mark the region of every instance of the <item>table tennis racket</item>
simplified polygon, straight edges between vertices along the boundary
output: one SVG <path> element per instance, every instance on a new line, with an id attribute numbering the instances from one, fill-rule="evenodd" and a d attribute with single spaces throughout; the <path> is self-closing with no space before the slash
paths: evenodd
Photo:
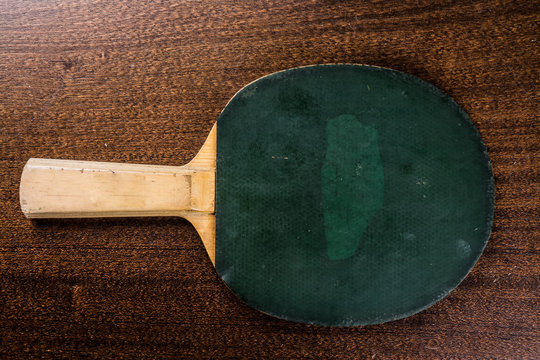
<path id="1" fill-rule="evenodd" d="M 477 261 L 489 238 L 493 218 L 494 186 L 489 158 L 479 134 L 468 116 L 452 99 L 430 84 L 405 73 L 369 66 L 339 64 L 302 67 L 271 74 L 248 84 L 233 97 L 222 112 L 199 153 L 185 166 L 161 166 L 41 159 L 30 159 L 24 168 L 20 188 L 21 208 L 28 218 L 159 216 L 182 216 L 192 223 L 200 235 L 216 271 L 234 293 L 252 307 L 277 317 L 299 322 L 332 326 L 352 326 L 381 323 L 409 316 L 428 307 L 444 297 L 460 283 Z"/>

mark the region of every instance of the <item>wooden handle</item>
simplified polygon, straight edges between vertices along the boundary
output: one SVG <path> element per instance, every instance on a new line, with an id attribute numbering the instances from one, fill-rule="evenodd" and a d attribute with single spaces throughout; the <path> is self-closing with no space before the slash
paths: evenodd
<path id="1" fill-rule="evenodd" d="M 20 200 L 23 213 L 29 218 L 68 218 L 101 217 L 158 216 L 175 216 L 190 217 L 194 216 L 214 213 L 215 169 L 203 169 L 187 166 L 161 166 L 82 161 L 39 159 L 32 158 L 28 161 L 23 170 L 20 187 Z"/>

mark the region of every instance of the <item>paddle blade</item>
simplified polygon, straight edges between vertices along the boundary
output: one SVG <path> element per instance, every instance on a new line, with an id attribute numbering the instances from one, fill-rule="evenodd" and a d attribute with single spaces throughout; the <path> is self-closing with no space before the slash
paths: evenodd
<path id="1" fill-rule="evenodd" d="M 259 310 L 285 319 L 323 325 L 346 326 L 379 323 L 411 315 L 440 300 L 459 284 L 478 259 L 489 237 L 493 213 L 493 179 L 489 159 L 478 132 L 467 115 L 446 95 L 434 87 L 412 76 L 391 70 L 356 65 L 324 65 L 289 70 L 267 76 L 245 87 L 231 101 L 218 119 L 216 194 L 216 269 L 225 282 L 241 299 Z"/>

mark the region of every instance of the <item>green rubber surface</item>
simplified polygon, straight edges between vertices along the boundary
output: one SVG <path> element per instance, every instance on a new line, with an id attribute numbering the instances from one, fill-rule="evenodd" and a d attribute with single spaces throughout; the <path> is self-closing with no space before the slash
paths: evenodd
<path id="1" fill-rule="evenodd" d="M 319 65 L 293 69 L 269 75 L 250 84 L 234 96 L 218 119 L 217 136 L 216 220 L 216 270 L 233 292 L 252 307 L 283 319 L 330 326 L 351 326 L 380 323 L 409 316 L 437 302 L 457 286 L 477 261 L 489 238 L 493 218 L 494 188 L 490 161 L 478 132 L 465 112 L 449 97 L 433 86 L 410 75 L 386 69 L 356 65 Z"/>

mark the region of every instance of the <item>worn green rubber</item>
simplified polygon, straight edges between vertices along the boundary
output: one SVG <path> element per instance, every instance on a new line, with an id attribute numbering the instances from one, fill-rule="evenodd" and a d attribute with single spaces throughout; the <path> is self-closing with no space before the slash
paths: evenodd
<path id="1" fill-rule="evenodd" d="M 248 85 L 235 95 L 218 119 L 217 138 L 216 223 L 216 270 L 234 293 L 254 308 L 283 319 L 330 326 L 351 326 L 380 323 L 412 315 L 443 298 L 460 283 L 478 259 L 488 240 L 493 218 L 494 186 L 489 158 L 478 132 L 465 112 L 449 97 L 433 86 L 410 75 L 382 68 L 354 65 L 319 65 L 288 70 L 264 77 Z"/>

